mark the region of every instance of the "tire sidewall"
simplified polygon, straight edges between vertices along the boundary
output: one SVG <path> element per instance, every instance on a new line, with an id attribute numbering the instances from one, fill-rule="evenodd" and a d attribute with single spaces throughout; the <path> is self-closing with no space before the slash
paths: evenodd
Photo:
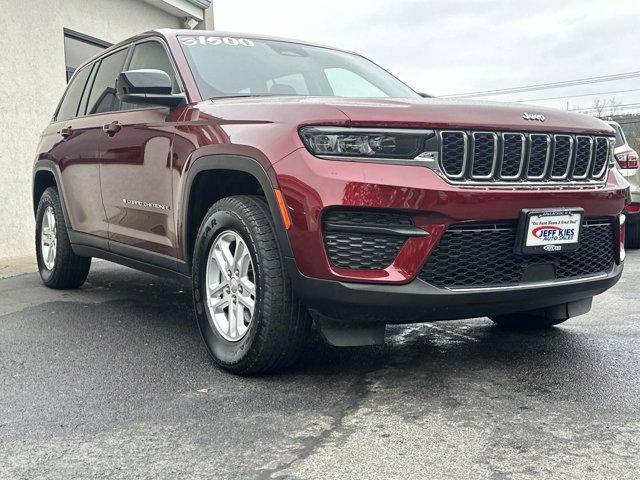
<path id="1" fill-rule="evenodd" d="M 224 365 L 229 366 L 242 362 L 247 356 L 260 331 L 262 314 L 262 268 L 249 227 L 237 213 L 227 210 L 217 210 L 209 213 L 202 225 L 196 241 L 193 262 L 193 286 L 195 310 L 199 329 L 207 347 L 215 361 Z M 241 236 L 249 250 L 254 267 L 256 294 L 254 316 L 247 332 L 243 338 L 236 342 L 231 342 L 222 337 L 213 325 L 207 304 L 206 293 L 206 269 L 209 252 L 215 240 L 224 230 L 232 230 Z"/>

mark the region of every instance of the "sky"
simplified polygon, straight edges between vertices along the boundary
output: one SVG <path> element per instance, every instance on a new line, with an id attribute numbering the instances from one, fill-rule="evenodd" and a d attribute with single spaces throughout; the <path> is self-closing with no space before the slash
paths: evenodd
<path id="1" fill-rule="evenodd" d="M 307 40 L 361 53 L 387 69 L 418 91 L 440 96 L 640 71 L 640 0 L 574 0 L 529 1 L 382 0 L 213 0 L 216 30 L 255 33 Z M 576 86 L 480 98 L 499 101 L 524 101 L 531 104 L 570 109 L 594 107 L 594 98 L 622 105 L 640 103 L 640 76 L 633 78 Z M 542 100 L 550 97 L 564 97 L 560 99 Z"/>

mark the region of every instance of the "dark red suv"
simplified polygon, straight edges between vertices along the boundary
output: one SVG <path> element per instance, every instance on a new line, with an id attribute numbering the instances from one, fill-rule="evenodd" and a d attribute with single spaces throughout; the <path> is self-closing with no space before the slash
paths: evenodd
<path id="1" fill-rule="evenodd" d="M 606 124 L 589 116 L 511 104 L 464 102 L 425 98 L 373 63 L 356 54 L 302 42 L 216 32 L 161 30 L 145 33 L 110 48 L 78 69 L 41 139 L 34 168 L 34 203 L 38 262 L 44 284 L 54 288 L 78 288 L 87 278 L 91 256 L 108 259 L 134 268 L 191 279 L 197 320 L 204 339 L 215 361 L 235 373 L 260 373 L 289 365 L 300 354 L 312 324 L 333 345 L 360 345 L 383 342 L 385 324 L 487 316 L 502 325 L 519 328 L 548 327 L 590 310 L 592 297 L 612 286 L 622 275 L 624 252 L 624 208 L 629 196 L 628 183 L 611 168 L 614 131 Z"/>

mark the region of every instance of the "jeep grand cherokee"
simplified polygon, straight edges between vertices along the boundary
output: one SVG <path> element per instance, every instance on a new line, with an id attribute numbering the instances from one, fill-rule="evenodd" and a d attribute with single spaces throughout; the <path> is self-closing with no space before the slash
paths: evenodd
<path id="1" fill-rule="evenodd" d="M 99 257 L 142 270 L 191 279 L 197 323 L 213 359 L 224 368 L 243 375 L 286 367 L 298 357 L 313 325 L 333 345 L 359 345 L 383 342 L 385 324 L 488 316 L 499 324 L 517 328 L 545 328 L 590 310 L 592 297 L 612 286 L 622 274 L 624 253 L 624 217 L 621 213 L 629 197 L 628 184 L 611 165 L 614 132 L 610 126 L 590 116 L 512 104 L 469 102 L 424 98 L 380 67 L 356 54 L 304 42 L 209 31 L 157 30 L 125 40 L 85 63 L 75 72 L 49 126 L 43 132 L 35 162 L 33 191 L 38 265 L 44 285 L 54 288 L 77 288 L 86 280 L 92 257 Z"/>

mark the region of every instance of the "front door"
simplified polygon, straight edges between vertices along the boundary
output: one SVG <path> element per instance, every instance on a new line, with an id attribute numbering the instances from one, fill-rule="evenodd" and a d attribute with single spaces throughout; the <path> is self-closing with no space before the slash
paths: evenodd
<path id="1" fill-rule="evenodd" d="M 171 257 L 177 256 L 171 181 L 172 163 L 172 144 L 174 136 L 174 123 L 178 120 L 179 112 L 165 107 L 128 104 L 118 101 L 117 109 L 104 117 L 103 131 L 99 144 L 100 169 L 102 196 L 109 226 L 110 249 L 116 253 L 131 255 L 131 250 L 125 247 L 135 247 Z M 174 81 L 174 93 L 181 91 L 164 45 L 157 40 L 146 40 L 134 45 L 126 70 L 155 69 L 166 71 Z M 114 87 L 119 70 L 113 73 L 112 80 Z M 144 261 L 144 252 L 138 252 Z"/>
<path id="2" fill-rule="evenodd" d="M 161 108 L 152 110 L 120 111 L 105 118 L 105 129 L 99 143 L 102 194 L 109 226 L 109 237 L 112 242 L 111 249 L 116 251 L 118 243 L 133 246 L 171 256 L 176 257 L 176 240 L 173 225 L 173 215 L 171 173 L 171 155 L 173 136 L 172 129 L 164 126 L 168 119 L 168 109 Z"/>

